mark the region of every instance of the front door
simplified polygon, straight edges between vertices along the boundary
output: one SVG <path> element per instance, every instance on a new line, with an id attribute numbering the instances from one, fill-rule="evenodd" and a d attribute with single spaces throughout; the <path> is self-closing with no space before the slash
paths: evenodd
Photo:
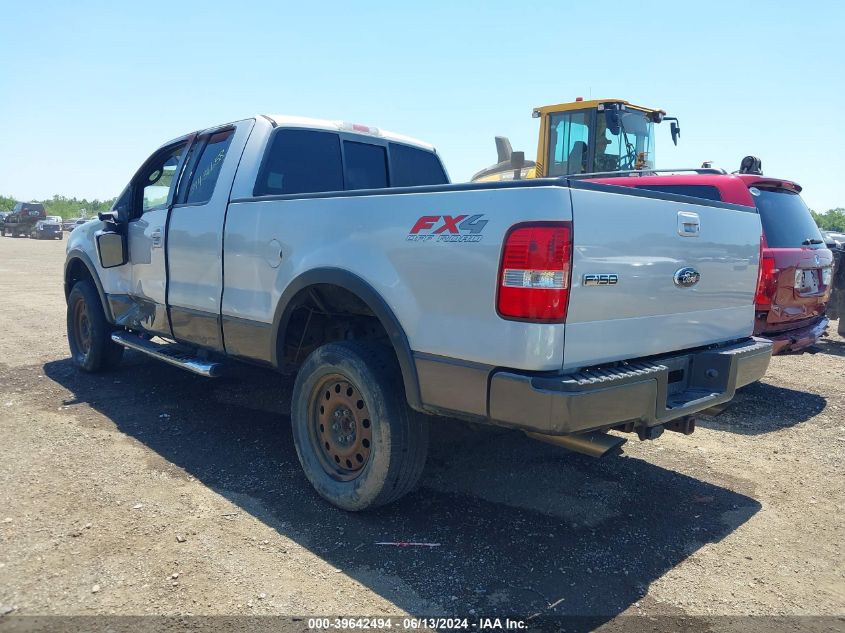
<path id="1" fill-rule="evenodd" d="M 131 218 L 128 224 L 127 238 L 131 271 L 131 297 L 135 306 L 126 324 L 141 328 L 153 333 L 171 336 L 170 324 L 166 308 L 167 271 L 165 250 L 167 221 L 183 162 L 188 140 L 184 140 L 158 152 L 146 163 L 133 181 Z"/>
<path id="2" fill-rule="evenodd" d="M 229 196 L 240 158 L 254 123 L 252 119 L 201 132 L 191 147 L 179 188 L 170 213 L 167 245 L 169 280 L 167 299 L 173 335 L 177 340 L 219 351 L 223 350 L 222 330 L 220 320 L 220 305 L 223 288 L 223 229 Z"/>

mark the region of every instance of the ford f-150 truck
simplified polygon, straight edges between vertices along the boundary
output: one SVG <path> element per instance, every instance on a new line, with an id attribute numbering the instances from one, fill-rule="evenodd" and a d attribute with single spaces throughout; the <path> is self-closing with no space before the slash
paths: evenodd
<path id="1" fill-rule="evenodd" d="M 691 433 L 696 413 L 731 400 L 736 389 L 765 375 L 772 344 L 751 338 L 762 230 L 755 207 L 561 178 L 451 185 L 436 151 L 429 144 L 364 126 L 291 117 L 261 116 L 179 137 L 161 147 L 142 165 L 109 213 L 76 229 L 69 238 L 65 271 L 68 337 L 74 364 L 91 373 L 115 366 L 126 347 L 211 378 L 241 359 L 296 373 L 291 414 L 294 443 L 306 475 L 321 496 L 343 509 L 359 510 L 387 503 L 412 490 L 422 471 L 427 451 L 427 415 L 434 414 L 515 428 L 574 449 L 598 455 L 622 440 L 606 430 L 636 432 L 641 439 L 655 439 L 665 429 Z"/>

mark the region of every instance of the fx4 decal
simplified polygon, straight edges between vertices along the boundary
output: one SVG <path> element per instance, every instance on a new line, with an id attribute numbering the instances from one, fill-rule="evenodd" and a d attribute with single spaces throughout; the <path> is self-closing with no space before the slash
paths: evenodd
<path id="1" fill-rule="evenodd" d="M 482 214 L 469 215 L 465 214 L 456 216 L 444 215 L 431 215 L 421 216 L 412 227 L 406 239 L 408 241 L 468 242 L 479 242 L 483 239 L 482 231 L 488 222 Z"/>

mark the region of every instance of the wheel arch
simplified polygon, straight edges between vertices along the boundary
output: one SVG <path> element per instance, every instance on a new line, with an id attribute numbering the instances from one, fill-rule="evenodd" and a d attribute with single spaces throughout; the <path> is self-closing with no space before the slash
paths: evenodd
<path id="1" fill-rule="evenodd" d="M 272 334 L 272 364 L 279 368 L 283 355 L 281 348 L 284 340 L 284 336 L 297 303 L 294 299 L 310 287 L 325 284 L 337 286 L 349 292 L 362 301 L 378 320 L 387 334 L 399 364 L 408 403 L 414 409 L 423 410 L 420 394 L 418 378 L 412 352 L 406 335 L 400 322 L 385 300 L 368 282 L 352 272 L 338 268 L 320 268 L 307 271 L 298 276 L 287 286 L 280 299 L 275 310 Z"/>
<path id="2" fill-rule="evenodd" d="M 85 252 L 75 249 L 68 253 L 65 264 L 64 271 L 64 290 L 66 301 L 69 296 L 73 285 L 78 281 L 84 279 L 90 279 L 94 284 L 102 305 L 106 318 L 110 323 L 114 323 L 114 319 L 101 282 L 96 272 L 96 268 L 90 257 Z"/>

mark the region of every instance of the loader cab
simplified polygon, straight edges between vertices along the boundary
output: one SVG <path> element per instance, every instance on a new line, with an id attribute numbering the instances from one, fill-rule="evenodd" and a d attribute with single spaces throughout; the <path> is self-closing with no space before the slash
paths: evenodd
<path id="1" fill-rule="evenodd" d="M 652 112 L 632 107 L 622 102 L 596 103 L 590 107 L 560 107 L 548 110 L 544 108 L 537 110 L 541 119 L 541 143 L 545 144 L 543 151 L 538 153 L 538 164 L 547 166 L 544 175 L 549 176 L 648 169 L 654 168 L 654 116 Z"/>
<path id="2" fill-rule="evenodd" d="M 665 121 L 671 121 L 670 130 L 675 145 L 680 135 L 680 129 L 676 118 L 666 116 L 665 111 L 635 105 L 623 100 L 595 100 L 585 101 L 579 98 L 572 102 L 534 108 L 532 116 L 540 121 L 536 160 L 519 175 L 523 178 L 550 177 L 583 174 L 623 172 L 655 169 L 655 125 Z M 497 136 L 498 163 L 475 174 L 472 181 L 483 181 L 511 179 L 516 173 L 513 166 L 506 162 L 501 150 L 502 144 L 510 145 L 506 138 Z"/>

